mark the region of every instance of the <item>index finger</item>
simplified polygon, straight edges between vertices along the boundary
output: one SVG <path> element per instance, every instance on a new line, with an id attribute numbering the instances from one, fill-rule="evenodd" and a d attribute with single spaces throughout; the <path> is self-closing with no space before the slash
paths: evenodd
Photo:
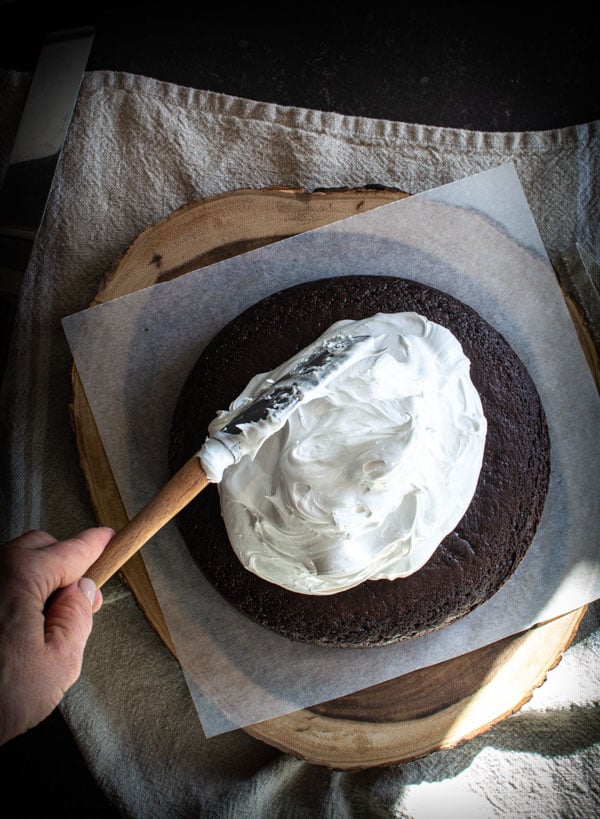
<path id="1" fill-rule="evenodd" d="M 6 545 L 8 545 L 14 548 L 33 549 L 33 550 L 40 549 L 57 542 L 56 538 L 47 532 L 39 529 L 32 529 Z"/>

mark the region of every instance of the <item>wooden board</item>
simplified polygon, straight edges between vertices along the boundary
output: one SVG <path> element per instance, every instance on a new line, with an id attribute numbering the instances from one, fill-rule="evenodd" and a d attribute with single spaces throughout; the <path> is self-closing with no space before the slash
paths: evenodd
<path id="1" fill-rule="evenodd" d="M 341 770 L 355 770 L 404 762 L 437 750 L 449 748 L 484 731 L 522 706 L 569 646 L 585 612 L 583 608 L 473 652 L 335 700 L 246 728 L 247 733 L 277 748 L 310 762 Z M 106 274 L 93 304 L 104 302 L 248 250 L 359 213 L 408 195 L 387 189 L 335 190 L 311 192 L 293 189 L 272 188 L 257 190 L 239 190 L 183 206 L 165 219 L 143 231 Z M 121 529 L 127 518 L 82 386 L 74 368 L 71 411 L 81 463 L 98 523 Z M 142 559 L 137 554 L 120 572 L 143 612 L 172 653 L 176 653 Z M 585 328 L 579 327 L 594 369 L 598 360 L 586 337 Z"/>

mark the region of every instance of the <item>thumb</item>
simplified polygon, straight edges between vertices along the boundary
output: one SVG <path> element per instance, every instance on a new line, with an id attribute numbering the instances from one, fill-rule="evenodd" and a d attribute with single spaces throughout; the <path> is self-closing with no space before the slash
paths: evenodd
<path id="1" fill-rule="evenodd" d="M 73 583 L 57 591 L 46 611 L 45 626 L 45 641 L 47 651 L 52 655 L 57 667 L 61 669 L 62 684 L 63 692 L 76 681 L 81 671 L 84 649 L 92 629 L 93 614 L 100 607 L 102 600 L 101 594 L 96 588 L 94 583 L 87 578 L 82 578 L 79 582 Z"/>

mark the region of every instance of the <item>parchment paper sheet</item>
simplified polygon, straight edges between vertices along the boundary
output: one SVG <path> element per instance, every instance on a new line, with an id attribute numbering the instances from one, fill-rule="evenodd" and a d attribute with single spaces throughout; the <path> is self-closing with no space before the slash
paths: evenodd
<path id="1" fill-rule="evenodd" d="M 400 275 L 441 288 L 474 307 L 482 316 L 502 332 L 526 364 L 538 388 L 547 413 L 552 445 L 551 486 L 541 526 L 532 548 L 512 579 L 493 599 L 456 624 L 437 633 L 391 647 L 363 650 L 320 648 L 293 643 L 258 626 L 237 613 L 215 593 L 194 565 L 173 523 L 168 526 L 142 552 L 207 736 L 276 716 L 347 693 L 466 652 L 583 605 L 600 596 L 598 537 L 600 454 L 600 404 L 587 365 L 514 167 L 508 164 L 246 254 L 66 318 L 64 328 L 128 513 L 136 512 L 166 480 L 166 456 L 170 419 L 183 381 L 203 347 L 225 323 L 261 297 L 300 281 L 351 273 Z"/>

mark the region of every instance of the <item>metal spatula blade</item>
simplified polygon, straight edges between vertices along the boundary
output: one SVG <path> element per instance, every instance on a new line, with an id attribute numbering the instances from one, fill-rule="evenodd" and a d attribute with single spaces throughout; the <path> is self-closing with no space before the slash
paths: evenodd
<path id="1" fill-rule="evenodd" d="M 206 440 L 198 455 L 211 482 L 219 482 L 225 469 L 247 455 L 253 458 L 266 439 L 282 428 L 289 417 L 302 402 L 306 402 L 360 356 L 364 354 L 371 337 L 364 335 L 336 335 L 324 339 L 304 355 L 290 360 L 290 367 L 274 380 L 269 382 L 256 396 L 232 410 L 221 415 L 216 429 Z"/>

